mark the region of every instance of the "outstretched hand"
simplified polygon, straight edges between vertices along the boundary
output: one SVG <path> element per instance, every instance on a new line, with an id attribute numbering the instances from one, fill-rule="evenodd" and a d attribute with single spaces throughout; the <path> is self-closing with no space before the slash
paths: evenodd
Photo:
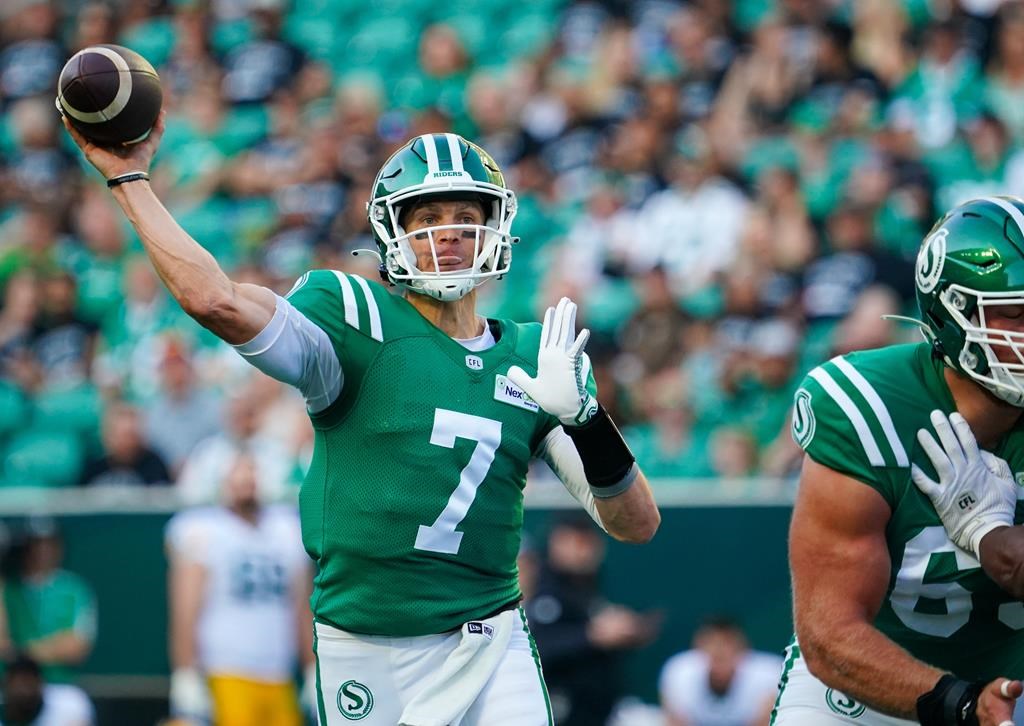
<path id="1" fill-rule="evenodd" d="M 579 426 L 587 422 L 598 409 L 597 403 L 586 388 L 587 373 L 585 369 L 583 349 L 590 335 L 589 330 L 583 329 L 577 336 L 575 325 L 577 305 L 563 296 L 556 306 L 547 309 L 542 327 L 536 378 L 532 377 L 516 365 L 508 370 L 508 379 L 522 390 L 546 412 L 558 418 L 564 425 Z"/>
<path id="2" fill-rule="evenodd" d="M 87 160 L 107 179 L 130 172 L 148 172 L 154 155 L 163 135 L 165 127 L 165 112 L 161 111 L 156 123 L 145 140 L 134 144 L 117 147 L 106 147 L 97 145 L 87 139 L 71 125 L 67 117 L 62 116 L 62 121 L 69 134 L 83 152 Z"/>

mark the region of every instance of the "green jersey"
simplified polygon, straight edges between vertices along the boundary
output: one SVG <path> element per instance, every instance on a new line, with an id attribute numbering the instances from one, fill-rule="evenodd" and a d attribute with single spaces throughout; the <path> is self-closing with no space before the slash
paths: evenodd
<path id="1" fill-rule="evenodd" d="M 541 325 L 491 321 L 497 344 L 478 353 L 467 349 L 427 321 L 408 301 L 358 276 L 323 270 L 306 274 L 289 295 L 288 301 L 326 333 L 344 371 L 341 394 L 324 410 L 310 415 L 316 432 L 313 459 L 300 493 L 303 542 L 319 567 L 311 602 L 316 619 L 350 632 L 408 637 L 443 632 L 500 610 L 520 599 L 516 566 L 523 512 L 523 493 L 529 461 L 541 441 L 559 424 L 504 377 L 513 364 L 535 375 Z"/>
<path id="2" fill-rule="evenodd" d="M 793 436 L 811 459 L 877 490 L 893 511 L 885 532 L 892 567 L 887 593 L 874 623 L 878 629 L 917 658 L 966 679 L 987 681 L 998 676 L 1024 678 L 1024 603 L 1015 601 L 986 575 L 975 558 L 952 543 L 928 498 L 912 482 L 909 470 L 913 462 L 935 479 L 935 472 L 915 436 L 921 427 L 933 431 L 929 418 L 931 410 L 955 411 L 955 404 L 944 378 L 944 364 L 932 355 L 928 343 L 894 346 L 837 357 L 813 370 L 796 393 L 793 420 Z M 1019 483 L 1024 477 L 1024 426 L 1015 427 L 993 452 L 1007 460 Z M 1019 500 L 1014 521 L 1024 522 L 1024 508 Z"/>
<path id="3" fill-rule="evenodd" d="M 97 611 L 95 595 L 87 583 L 75 573 L 60 569 L 43 578 L 31 579 L 14 578 L 6 583 L 3 594 L 11 640 L 17 649 L 24 650 L 31 643 L 65 633 L 72 633 L 90 643 L 95 640 L 97 625 Z M 75 670 L 67 666 L 57 664 L 44 666 L 44 677 L 51 682 L 66 682 L 71 680 Z"/>

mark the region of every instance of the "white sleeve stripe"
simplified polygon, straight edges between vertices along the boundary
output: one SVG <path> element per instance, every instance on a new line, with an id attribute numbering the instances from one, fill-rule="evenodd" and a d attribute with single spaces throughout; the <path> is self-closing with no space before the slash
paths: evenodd
<path id="1" fill-rule="evenodd" d="M 359 321 L 358 310 L 356 306 L 354 291 L 350 282 L 344 273 L 337 271 L 333 271 L 339 282 L 342 294 L 345 319 L 345 322 L 352 327 L 358 329 L 359 327 Z"/>
<path id="2" fill-rule="evenodd" d="M 379 308 L 367 281 L 358 275 L 353 275 L 352 277 L 361 289 L 365 297 L 370 321 L 371 337 L 379 342 L 383 342 L 382 327 Z"/>
<path id="3" fill-rule="evenodd" d="M 909 467 L 910 463 L 906 452 L 900 440 L 888 409 L 873 386 L 866 380 L 860 372 L 841 356 L 837 356 L 831 360 L 837 367 L 855 386 L 871 407 L 874 414 L 882 427 L 888 442 L 896 459 L 898 466 Z"/>
<path id="4" fill-rule="evenodd" d="M 810 377 L 816 380 L 828 394 L 841 408 L 853 425 L 871 464 L 877 467 L 885 467 L 885 461 L 864 417 L 850 398 L 823 369 L 819 367 L 810 372 Z"/>

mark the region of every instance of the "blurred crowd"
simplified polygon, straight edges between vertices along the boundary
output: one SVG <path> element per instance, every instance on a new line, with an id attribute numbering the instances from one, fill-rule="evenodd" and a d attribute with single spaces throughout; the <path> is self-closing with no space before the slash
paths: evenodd
<path id="1" fill-rule="evenodd" d="M 619 422 L 649 476 L 727 479 L 791 473 L 800 455 L 787 434 L 790 398 L 803 372 L 830 355 L 915 337 L 881 315 L 913 312 L 913 254 L 938 214 L 956 202 L 990 193 L 1024 194 L 1024 3 L 995 0 L 580 0 L 11 0 L 3 0 L 0 13 L 0 434 L 5 485 L 57 486 L 174 481 L 198 501 L 242 444 L 256 455 L 267 488 L 281 491 L 300 479 L 311 436 L 298 398 L 250 372 L 235 354 L 189 320 L 170 301 L 101 182 L 79 159 L 53 111 L 54 83 L 67 56 L 90 43 L 117 42 L 143 53 L 161 72 L 169 120 L 152 183 L 176 217 L 237 280 L 256 281 L 284 293 L 306 269 L 328 267 L 378 277 L 372 257 L 351 254 L 373 245 L 364 209 L 375 171 L 396 145 L 419 133 L 453 130 L 481 143 L 498 160 L 519 197 L 513 272 L 482 289 L 486 312 L 526 322 L 564 293 L 580 302 L 602 398 Z"/>

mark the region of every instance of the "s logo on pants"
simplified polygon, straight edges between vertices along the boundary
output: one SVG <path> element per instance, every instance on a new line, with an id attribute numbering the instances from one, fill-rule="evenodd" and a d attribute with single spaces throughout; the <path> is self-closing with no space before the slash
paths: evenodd
<path id="1" fill-rule="evenodd" d="M 373 694 L 367 686 L 354 680 L 348 680 L 341 685 L 338 691 L 336 702 L 339 710 L 343 717 L 349 720 L 360 720 L 369 715 L 373 706 Z"/>

